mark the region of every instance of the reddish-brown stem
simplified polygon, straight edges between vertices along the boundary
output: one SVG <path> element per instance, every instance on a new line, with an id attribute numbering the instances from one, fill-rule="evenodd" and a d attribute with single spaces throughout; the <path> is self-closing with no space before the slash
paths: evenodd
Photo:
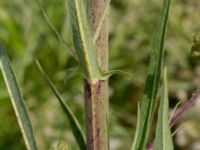
<path id="1" fill-rule="evenodd" d="M 108 82 L 107 80 L 101 81 L 103 80 L 98 80 L 94 83 L 90 83 L 88 80 L 84 79 L 85 98 L 86 118 L 87 146 L 87 150 L 107 150 L 109 149 L 108 126 L 108 109 L 109 105 L 108 96 Z M 100 33 L 95 43 L 94 48 L 95 46 L 95 51 L 99 66 L 104 71 L 108 71 L 108 20 L 106 17 L 102 26 Z M 104 0 L 87 0 L 88 15 L 91 29 L 91 32 L 94 34 L 97 28 L 105 7 L 106 1 Z"/>
<path id="2" fill-rule="evenodd" d="M 183 114 L 189 110 L 200 96 L 200 88 L 198 88 L 191 98 L 177 111 L 170 121 L 170 127 L 172 128 L 183 115 Z"/>
<path id="3" fill-rule="evenodd" d="M 104 95 L 101 94 L 104 93 L 104 90 L 107 90 L 104 83 L 108 81 L 98 81 L 94 84 L 92 85 L 86 80 L 84 80 L 85 96 L 86 119 L 87 135 L 87 149 L 90 150 L 107 150 L 108 148 L 108 132 L 107 128 L 108 122 L 108 113 L 107 109 L 108 105 L 107 102 L 104 102 Z"/>

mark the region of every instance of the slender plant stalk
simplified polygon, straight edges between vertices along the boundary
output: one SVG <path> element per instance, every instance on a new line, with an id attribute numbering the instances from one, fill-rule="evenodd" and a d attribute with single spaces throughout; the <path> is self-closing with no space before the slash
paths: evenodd
<path id="1" fill-rule="evenodd" d="M 108 109 L 109 105 L 108 98 L 108 81 L 106 80 L 98 80 L 98 81 L 94 83 L 90 83 L 86 78 L 84 81 L 85 98 L 86 118 L 87 140 L 87 149 L 90 150 L 108 150 L 109 148 L 108 127 Z M 97 60 L 100 67 L 102 71 L 107 72 L 108 70 L 108 19 L 106 16 L 101 27 L 99 34 L 96 39 L 94 46 L 95 51 Z M 87 4 L 89 21 L 93 36 L 95 34 L 99 24 L 101 22 L 102 14 L 104 14 L 104 8 L 109 6 L 106 6 L 106 1 L 104 0 L 87 0 Z"/>
<path id="2" fill-rule="evenodd" d="M 198 88 L 191 98 L 174 114 L 171 119 L 169 124 L 170 124 L 171 129 L 183 115 L 185 113 L 191 109 L 191 108 L 198 99 L 199 101 L 200 93 L 200 88 Z"/>

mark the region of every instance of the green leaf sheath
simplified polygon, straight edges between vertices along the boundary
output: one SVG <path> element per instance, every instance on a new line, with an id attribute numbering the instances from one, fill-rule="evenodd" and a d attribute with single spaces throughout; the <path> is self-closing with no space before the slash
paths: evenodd
<path id="1" fill-rule="evenodd" d="M 159 111 L 158 118 L 157 126 L 156 130 L 156 134 L 154 146 L 154 150 L 171 150 L 175 149 L 173 147 L 172 137 L 169 125 L 168 118 L 169 118 L 168 109 L 169 105 L 168 94 L 167 75 L 167 71 L 165 67 L 164 74 L 164 78 L 162 94 L 161 99 Z"/>
<path id="2" fill-rule="evenodd" d="M 104 10 L 99 23 L 96 30 L 95 31 L 94 36 L 92 39 L 92 34 L 90 30 L 88 21 L 87 19 L 85 5 L 84 7 L 83 1 L 77 0 L 68 0 L 68 5 L 69 9 L 70 19 L 73 35 L 73 40 L 76 51 L 79 58 L 79 61 L 81 65 L 82 71 L 83 69 L 84 78 L 88 79 L 91 83 L 95 83 L 98 79 L 101 80 L 106 80 L 111 76 L 114 74 L 124 74 L 124 72 L 119 70 L 115 70 L 103 72 L 102 71 L 98 63 L 97 59 L 97 55 L 95 54 L 94 45 L 101 31 L 102 26 L 108 12 L 110 1 L 110 0 L 107 1 L 105 5 L 105 10 Z"/>
<path id="3" fill-rule="evenodd" d="M 138 109 L 140 116 L 140 118 L 138 115 L 138 122 L 139 122 L 136 128 L 136 132 L 132 148 L 132 150 L 144 150 L 146 147 L 147 142 L 151 126 L 151 124 L 153 116 L 154 109 L 156 104 L 156 100 L 157 92 L 160 81 L 161 68 L 162 66 L 163 61 L 164 49 L 163 50 L 165 35 L 166 27 L 168 16 L 169 8 L 170 4 L 170 0 L 164 0 L 161 15 L 160 21 L 157 27 L 155 34 L 153 38 L 151 54 L 150 63 L 148 70 L 147 78 L 146 81 L 143 95 L 139 105 L 141 107 Z"/>
<path id="4" fill-rule="evenodd" d="M 47 81 L 50 87 L 57 99 L 66 115 L 69 121 L 72 131 L 77 142 L 78 143 L 81 150 L 86 150 L 86 145 L 84 135 L 81 129 L 81 127 L 79 123 L 69 106 L 66 104 L 65 103 L 61 95 L 56 88 L 52 82 L 49 78 L 44 70 L 40 64 L 39 61 L 36 61 L 37 66 L 41 73 Z"/>
<path id="5" fill-rule="evenodd" d="M 94 82 L 99 78 L 101 78 L 102 74 L 101 70 L 98 64 L 94 50 L 94 47 L 92 38 L 91 34 L 89 30 L 88 20 L 87 19 L 86 10 L 83 2 L 85 1 L 81 0 L 67 0 L 68 2 L 68 4 L 70 19 L 73 35 L 73 40 L 75 48 L 79 58 L 80 64 L 82 68 L 84 76 L 84 78 L 88 79 L 89 81 L 93 83 Z"/>
<path id="6" fill-rule="evenodd" d="M 14 108 L 17 118 L 18 121 L 25 141 L 26 146 L 28 150 L 37 150 L 37 148 L 35 140 L 33 133 L 32 127 L 24 101 L 19 89 L 14 72 L 10 64 L 6 53 L 1 45 L 0 46 L 0 68 L 3 74 L 3 77 L 5 81 L 9 94 L 11 98 L 12 104 Z"/>

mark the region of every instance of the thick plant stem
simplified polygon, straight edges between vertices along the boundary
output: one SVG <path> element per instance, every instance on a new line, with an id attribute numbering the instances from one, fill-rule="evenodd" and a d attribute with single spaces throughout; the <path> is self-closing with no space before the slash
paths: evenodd
<path id="1" fill-rule="evenodd" d="M 107 81 L 97 81 L 95 84 L 91 85 L 86 79 L 85 82 L 85 97 L 86 111 L 86 115 L 87 139 L 87 149 L 90 150 L 108 150 L 108 127 L 107 129 L 108 123 L 108 101 L 104 101 L 106 100 L 105 97 L 107 97 L 107 92 L 105 92 L 105 91 L 107 87 Z"/>
<path id="2" fill-rule="evenodd" d="M 89 81 L 85 79 L 84 81 L 85 95 L 86 120 L 87 140 L 87 150 L 107 150 L 109 149 L 108 126 L 108 109 L 109 105 L 108 98 L 108 81 L 106 80 L 98 80 L 94 83 L 90 83 Z M 95 42 L 95 50 L 98 63 L 102 71 L 108 71 L 108 21 L 106 17 L 101 28 L 100 34 Z M 96 30 L 104 10 L 106 1 L 104 0 L 88 0 L 88 15 L 92 31 L 93 35 L 94 34 Z"/>

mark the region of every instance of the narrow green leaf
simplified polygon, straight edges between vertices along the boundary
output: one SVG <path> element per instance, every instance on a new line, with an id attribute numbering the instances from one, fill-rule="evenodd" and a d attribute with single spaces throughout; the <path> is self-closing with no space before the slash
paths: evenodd
<path id="1" fill-rule="evenodd" d="M 173 147 L 172 137 L 168 121 L 169 116 L 168 111 L 169 104 L 168 95 L 167 75 L 167 70 L 165 67 L 164 71 L 164 75 L 163 88 L 161 98 L 160 106 L 158 116 L 157 126 L 156 131 L 156 135 L 154 145 L 154 150 L 171 150 L 175 149 Z"/>
<path id="2" fill-rule="evenodd" d="M 86 150 L 86 144 L 84 138 L 83 132 L 82 132 L 80 124 L 79 124 L 77 119 L 76 118 L 68 105 L 66 104 L 65 103 L 61 95 L 57 90 L 54 85 L 51 81 L 42 67 L 39 62 L 39 61 L 36 60 L 37 67 L 38 67 L 42 75 L 44 76 L 48 83 L 51 89 L 55 95 L 60 104 L 68 119 L 72 129 L 72 131 L 77 142 L 78 143 L 81 150 Z"/>
<path id="3" fill-rule="evenodd" d="M 103 75 L 101 70 L 99 66 L 97 61 L 92 38 L 89 27 L 86 12 L 86 8 L 84 4 L 84 1 L 76 0 L 67 0 L 68 2 L 68 7 L 70 18 L 71 28 L 72 26 L 73 39 L 74 45 L 79 58 L 79 60 L 84 76 L 84 78 L 88 79 L 91 82 L 95 82 Z"/>
<path id="4" fill-rule="evenodd" d="M 70 53 L 74 58 L 74 59 L 78 61 L 78 59 L 76 53 L 71 49 L 70 49 L 68 45 L 61 35 L 59 33 L 55 27 L 50 20 L 48 15 L 45 9 L 42 5 L 38 0 L 34 0 L 37 5 L 39 9 L 42 13 L 44 17 L 45 21 L 46 21 L 52 31 L 58 39 L 63 45 L 66 49 L 68 49 Z"/>
<path id="5" fill-rule="evenodd" d="M 170 0 L 164 0 L 161 15 L 160 21 L 156 30 L 155 34 L 153 38 L 151 55 L 149 69 L 148 67 L 148 72 L 146 81 L 143 95 L 141 100 L 140 103 L 141 108 L 139 108 L 140 113 L 140 117 L 138 117 L 138 122 L 139 122 L 136 128 L 136 133 L 133 144 L 132 149 L 133 150 L 144 150 L 146 147 L 147 142 L 151 126 L 151 124 L 153 116 L 154 109 L 156 104 L 156 100 L 157 92 L 160 80 L 161 68 L 163 62 L 164 48 L 163 50 L 164 45 L 165 33 L 168 15 L 170 3 Z"/>
<path id="6" fill-rule="evenodd" d="M 0 68 L 2 72 L 9 94 L 11 98 L 12 104 L 14 108 L 17 118 L 19 124 L 25 141 L 26 146 L 28 150 L 37 150 L 37 148 L 33 133 L 32 127 L 24 101 L 24 100 L 20 92 L 16 78 L 11 66 L 8 58 L 6 53 L 1 45 L 0 46 Z"/>

